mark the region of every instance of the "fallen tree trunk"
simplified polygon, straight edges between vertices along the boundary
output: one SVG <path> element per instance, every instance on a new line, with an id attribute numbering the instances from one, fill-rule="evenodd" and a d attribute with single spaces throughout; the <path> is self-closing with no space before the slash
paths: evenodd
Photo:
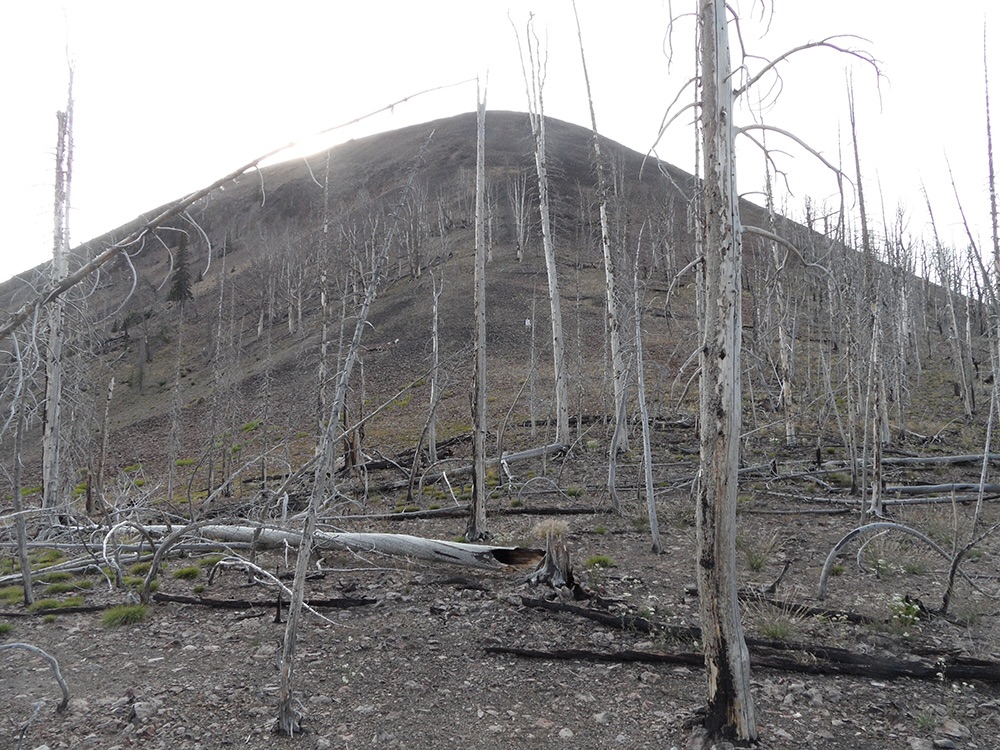
<path id="1" fill-rule="evenodd" d="M 908 659 L 892 659 L 866 654 L 857 654 L 841 649 L 819 647 L 800 652 L 802 660 L 797 659 L 788 649 L 771 649 L 752 642 L 748 639 L 753 669 L 761 667 L 800 673 L 830 675 L 847 675 L 879 679 L 964 680 L 977 680 L 993 683 L 1000 683 L 1000 663 L 957 656 L 943 656 L 933 662 Z M 544 650 L 497 646 L 483 649 L 487 654 L 504 654 L 537 659 L 628 663 L 679 664 L 700 667 L 705 663 L 702 653 L 686 652 L 651 652 L 631 650 L 600 652 L 578 649 L 562 649 Z"/>
<path id="2" fill-rule="evenodd" d="M 195 597 L 154 592 L 151 597 L 155 601 L 197 605 L 221 609 L 261 609 L 274 608 L 276 604 L 276 599 L 261 601 L 230 599 L 218 599 L 199 596 Z M 364 598 L 337 598 L 333 599 L 305 599 L 304 604 L 314 609 L 345 609 L 376 604 L 379 600 Z"/>
<path id="3" fill-rule="evenodd" d="M 487 570 L 498 570 L 527 567 L 537 564 L 544 556 L 544 550 L 531 548 L 482 545 L 428 539 L 407 535 L 372 533 L 335 533 L 316 531 L 314 538 L 314 547 L 321 549 L 347 550 L 358 553 L 374 553 L 397 557 L 407 557 L 437 564 L 450 564 Z M 258 547 L 279 547 L 298 545 L 302 533 L 283 529 L 238 525 L 205 525 L 196 530 L 198 534 L 207 538 L 229 542 L 255 542 Z M 175 532 L 178 527 L 150 526 L 146 530 L 151 534 L 158 535 Z"/>

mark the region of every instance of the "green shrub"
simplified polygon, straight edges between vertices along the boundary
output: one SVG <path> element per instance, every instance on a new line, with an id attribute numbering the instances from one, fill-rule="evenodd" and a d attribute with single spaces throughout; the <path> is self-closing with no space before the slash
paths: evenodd
<path id="1" fill-rule="evenodd" d="M 120 605 L 111 608 L 105 612 L 102 618 L 103 625 L 107 627 L 115 627 L 130 626 L 138 623 L 147 617 L 148 612 L 146 605 Z"/>

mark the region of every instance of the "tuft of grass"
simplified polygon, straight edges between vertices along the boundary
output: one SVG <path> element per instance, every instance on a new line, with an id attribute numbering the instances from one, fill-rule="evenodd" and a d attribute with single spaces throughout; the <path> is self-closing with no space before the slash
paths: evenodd
<path id="1" fill-rule="evenodd" d="M 241 431 L 246 433 L 255 431 L 261 427 L 264 421 L 261 420 L 251 420 L 243 425 L 241 428 Z"/>
<path id="2" fill-rule="evenodd" d="M 88 589 L 92 588 L 94 582 L 84 579 L 79 581 L 60 581 L 49 584 L 44 588 L 43 592 L 45 596 L 51 596 L 76 591 Z"/>
<path id="3" fill-rule="evenodd" d="M 915 721 L 917 728 L 923 731 L 930 731 L 935 729 L 938 724 L 937 719 L 933 714 L 926 712 L 921 712 L 915 716 Z"/>
<path id="4" fill-rule="evenodd" d="M 129 567 L 129 573 L 135 576 L 145 576 L 149 571 L 151 567 L 151 562 L 139 562 Z"/>
<path id="5" fill-rule="evenodd" d="M 566 488 L 565 492 L 568 497 L 578 497 L 584 495 L 584 490 L 582 487 L 578 487 L 577 486 Z"/>
<path id="6" fill-rule="evenodd" d="M 201 572 L 201 568 L 196 565 L 192 566 L 188 566 L 177 569 L 172 574 L 172 578 L 179 580 L 191 580 L 197 578 Z"/>
<path id="7" fill-rule="evenodd" d="M 608 533 L 608 529 L 603 526 L 599 526 L 595 528 L 595 533 L 602 536 L 607 534 Z"/>
<path id="8" fill-rule="evenodd" d="M 134 589 L 141 589 L 144 583 L 145 578 L 142 576 L 124 576 L 122 580 L 126 587 Z M 159 587 L 159 580 L 154 580 L 151 585 L 150 590 L 155 592 Z"/>
<path id="9" fill-rule="evenodd" d="M 14 629 L 14 625 L 11 623 L 4 622 L 0 624 L 0 636 L 5 636 L 11 633 Z"/>
<path id="10" fill-rule="evenodd" d="M 135 464 L 131 464 L 123 468 L 122 471 L 126 473 L 131 473 L 136 472 L 142 469 L 141 463 L 137 463 Z"/>
<path id="11" fill-rule="evenodd" d="M 57 621 L 57 616 L 54 614 L 46 614 L 41 618 L 43 623 L 47 624 L 51 624 Z"/>
<path id="12" fill-rule="evenodd" d="M 38 569 L 48 567 L 63 559 L 65 555 L 61 550 L 45 548 L 33 551 L 29 555 L 29 561 L 33 569 Z"/>
<path id="13" fill-rule="evenodd" d="M 107 627 L 117 627 L 130 626 L 139 623 L 147 617 L 148 611 L 146 605 L 121 605 L 110 608 L 106 611 L 102 618 L 102 624 Z"/>
<path id="14" fill-rule="evenodd" d="M 24 593 L 21 585 L 9 585 L 4 587 L 0 588 L 0 604 L 15 604 L 23 599 Z"/>
<path id="15" fill-rule="evenodd" d="M 737 540 L 737 547 L 742 549 L 748 568 L 755 573 L 763 570 L 771 559 L 778 544 L 778 536 L 776 531 L 769 536 L 757 536 L 750 538 L 739 536 Z"/>
<path id="16" fill-rule="evenodd" d="M 203 568 L 214 566 L 224 558 L 224 556 L 220 554 L 214 554 L 199 559 L 197 564 Z"/>
<path id="17" fill-rule="evenodd" d="M 765 637 L 773 640 L 784 641 L 790 637 L 794 629 L 792 621 L 788 618 L 781 615 L 765 619 L 760 623 L 759 629 L 761 634 Z"/>
<path id="18" fill-rule="evenodd" d="M 206 590 L 206 586 L 203 584 L 198 584 L 192 587 L 192 591 L 197 594 L 203 594 Z"/>
<path id="19" fill-rule="evenodd" d="M 180 467 L 184 467 L 193 465 L 196 463 L 196 459 L 192 458 L 180 458 L 175 461 L 175 466 Z"/>
<path id="20" fill-rule="evenodd" d="M 510 508 L 521 508 L 525 505 L 524 501 L 518 498 L 510 500 Z"/>
<path id="21" fill-rule="evenodd" d="M 47 583 L 67 582 L 73 579 L 73 575 L 71 573 L 63 571 L 56 571 L 39 576 L 38 580 Z"/>
<path id="22" fill-rule="evenodd" d="M 615 563 L 611 557 L 607 555 L 599 554 L 590 557 L 586 559 L 584 564 L 587 569 L 604 569 L 614 567 Z"/>
<path id="23" fill-rule="evenodd" d="M 37 600 L 29 607 L 29 611 L 36 612 L 45 610 L 69 608 L 83 606 L 84 602 L 84 597 L 79 595 L 63 599 L 59 599 L 49 598 Z"/>

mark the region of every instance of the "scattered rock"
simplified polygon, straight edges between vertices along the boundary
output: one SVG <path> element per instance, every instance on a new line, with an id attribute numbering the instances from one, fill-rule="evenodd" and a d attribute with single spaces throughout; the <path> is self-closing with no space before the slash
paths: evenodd
<path id="1" fill-rule="evenodd" d="M 967 727 L 956 721 L 950 718 L 944 720 L 941 724 L 940 731 L 949 737 L 960 739 L 967 739 L 971 737 L 971 732 Z"/>
<path id="2" fill-rule="evenodd" d="M 566 740 L 574 738 L 574 733 L 571 729 L 567 728 L 561 728 L 558 734 L 559 738 Z"/>

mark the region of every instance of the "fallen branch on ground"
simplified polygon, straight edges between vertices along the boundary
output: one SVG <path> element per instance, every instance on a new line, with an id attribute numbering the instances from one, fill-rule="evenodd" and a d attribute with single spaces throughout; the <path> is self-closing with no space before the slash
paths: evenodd
<path id="1" fill-rule="evenodd" d="M 753 668 L 768 668 L 798 673 L 832 675 L 847 675 L 883 679 L 897 679 L 904 678 L 934 681 L 976 680 L 1000 684 L 1000 663 L 958 656 L 944 655 L 932 663 L 913 659 L 897 660 L 866 654 L 858 654 L 842 649 L 815 647 L 800 652 L 805 659 L 801 661 L 786 654 L 794 649 L 788 648 L 774 649 L 757 643 L 753 644 L 747 639 Z M 563 649 L 543 650 L 496 646 L 483 649 L 487 654 L 504 654 L 536 659 L 628 663 L 679 664 L 697 667 L 704 667 L 704 655 L 693 652 L 651 652 L 632 650 L 601 652 L 578 649 Z"/>
<path id="2" fill-rule="evenodd" d="M 0 650 L 15 648 L 26 650 L 39 656 L 47 661 L 62 692 L 62 700 L 56 708 L 57 712 L 62 712 L 67 708 L 70 697 L 70 691 L 61 673 L 57 660 L 45 651 L 40 648 L 26 643 L 18 642 L 0 644 Z"/>

